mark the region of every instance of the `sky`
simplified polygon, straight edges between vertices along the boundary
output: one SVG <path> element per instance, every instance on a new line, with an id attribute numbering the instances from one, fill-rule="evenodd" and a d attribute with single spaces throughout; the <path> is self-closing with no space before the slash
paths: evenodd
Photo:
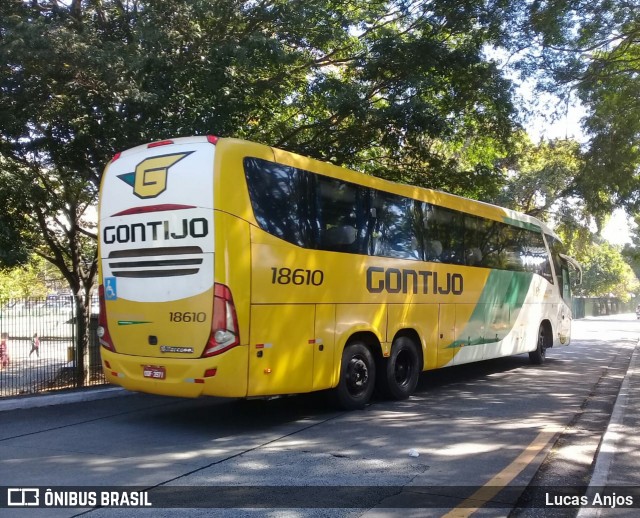
<path id="1" fill-rule="evenodd" d="M 540 142 L 540 140 L 565 139 L 573 139 L 581 143 L 585 143 L 587 139 L 581 129 L 580 119 L 587 114 L 585 109 L 576 102 L 568 106 L 564 115 L 551 122 L 547 121 L 544 113 L 531 118 L 526 125 L 527 132 L 534 142 Z M 548 100 L 540 102 L 541 109 L 547 105 L 551 111 L 556 102 L 550 95 Z"/>
<path id="2" fill-rule="evenodd" d="M 630 223 L 628 217 L 624 211 L 618 208 L 612 215 L 612 217 L 604 228 L 602 233 L 602 237 L 613 244 L 622 246 L 627 243 L 631 243 L 629 232 Z"/>

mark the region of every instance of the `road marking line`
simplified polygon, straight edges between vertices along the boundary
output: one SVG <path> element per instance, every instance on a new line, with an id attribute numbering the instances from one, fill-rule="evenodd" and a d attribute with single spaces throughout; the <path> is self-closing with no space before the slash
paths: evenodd
<path id="1" fill-rule="evenodd" d="M 524 470 L 547 445 L 558 432 L 554 430 L 545 430 L 540 433 L 514 461 L 497 474 L 482 487 L 456 507 L 442 517 L 445 518 L 466 518 L 481 508 L 485 503 L 493 498 L 503 489 L 519 474 Z"/>

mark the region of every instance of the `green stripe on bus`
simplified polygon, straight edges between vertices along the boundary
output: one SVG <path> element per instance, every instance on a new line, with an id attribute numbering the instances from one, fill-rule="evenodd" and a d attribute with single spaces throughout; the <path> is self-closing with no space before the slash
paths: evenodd
<path id="1" fill-rule="evenodd" d="M 510 332 L 525 301 L 533 277 L 532 273 L 493 270 L 489 276 L 479 299 L 463 331 L 459 334 L 459 338 L 450 344 L 447 348 L 457 348 L 464 346 L 480 345 L 486 343 L 494 343 L 502 339 Z"/>
<path id="2" fill-rule="evenodd" d="M 503 217 L 503 222 L 509 225 L 537 232 L 542 232 L 541 226 L 529 222 L 511 218 L 507 217 Z"/>

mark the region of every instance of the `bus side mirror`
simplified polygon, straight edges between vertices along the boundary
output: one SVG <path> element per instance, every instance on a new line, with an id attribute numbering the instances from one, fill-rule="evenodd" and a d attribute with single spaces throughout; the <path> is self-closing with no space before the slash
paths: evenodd
<path id="1" fill-rule="evenodd" d="M 582 284 L 582 271 L 578 269 L 577 274 L 578 275 L 572 276 L 571 277 L 571 283 L 573 287 L 576 287 Z"/>
<path id="2" fill-rule="evenodd" d="M 582 269 L 580 264 L 574 259 L 570 257 L 563 254 L 559 254 L 561 258 L 567 262 L 569 266 L 573 271 L 573 275 L 570 276 L 572 286 L 578 286 L 582 284 Z"/>

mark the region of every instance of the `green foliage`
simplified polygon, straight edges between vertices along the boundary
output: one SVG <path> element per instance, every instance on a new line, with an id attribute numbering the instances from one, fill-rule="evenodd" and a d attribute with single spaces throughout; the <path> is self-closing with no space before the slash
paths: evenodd
<path id="1" fill-rule="evenodd" d="M 31 243 L 27 236 L 20 230 L 25 219 L 24 215 L 19 210 L 19 200 L 15 198 L 18 193 L 12 188 L 10 175 L 7 174 L 6 161 L 0 156 L 0 202 L 3 208 L 0 211 L 0 267 L 10 267 L 27 262 L 29 257 L 29 250 Z"/>
<path id="2" fill-rule="evenodd" d="M 27 264 L 20 267 L 0 269 L 0 301 L 5 301 L 12 298 L 37 297 L 42 297 L 46 296 L 48 291 L 45 276 L 46 269 L 43 259 L 32 256 Z"/>
<path id="3" fill-rule="evenodd" d="M 494 64 L 482 57 L 485 44 L 500 40 L 504 10 L 486 10 L 484 1 L 471 0 L 462 4 L 350 0 L 241 2 L 235 0 L 58 2 L 9 0 L 0 4 L 0 164 L 3 177 L 0 202 L 13 212 L 4 215 L 0 240 L 1 260 L 7 264 L 25 260 L 27 250 L 34 249 L 61 269 L 76 294 L 90 289 L 96 270 L 94 231 L 86 211 L 94 204 L 103 166 L 116 151 L 170 136 L 209 134 L 249 138 L 386 177 L 482 198 L 496 194 L 503 179 L 494 162 L 505 154 L 512 126 L 509 84 Z"/>
<path id="4" fill-rule="evenodd" d="M 464 193 L 470 182 L 459 182 L 451 173 L 463 176 L 477 174 L 480 180 L 494 181 L 496 176 L 485 174 L 504 153 L 512 127 L 511 118 L 513 111 L 508 84 L 494 65 L 482 58 L 483 45 L 490 41 L 488 14 L 481 15 L 483 3 L 468 2 L 462 7 L 442 2 L 431 4 L 397 4 L 393 9 L 385 2 L 369 2 L 366 6 L 350 13 L 352 30 L 343 34 L 328 53 L 323 49 L 312 50 L 311 56 L 321 55 L 309 62 L 304 81 L 297 86 L 281 116 L 271 117 L 271 125 L 259 125 L 258 138 L 298 152 L 360 169 L 387 178 Z M 297 8 L 294 2 L 288 4 L 288 10 Z M 481 17 L 487 26 L 478 25 Z"/>
<path id="5" fill-rule="evenodd" d="M 634 217 L 630 230 L 631 243 L 626 245 L 623 249 L 622 253 L 627 261 L 631 266 L 635 273 L 640 279 L 640 215 L 636 214 Z"/>
<path id="6" fill-rule="evenodd" d="M 57 266 L 76 295 L 88 294 L 96 277 L 95 223 L 90 218 L 103 168 L 114 152 L 153 140 L 192 134 L 213 134 L 256 140 L 402 182 L 435 188 L 488 201 L 498 201 L 547 219 L 551 210 L 565 228 L 581 224 L 591 212 L 603 217 L 614 204 L 635 207 L 638 190 L 638 109 L 635 64 L 638 0 L 628 2 L 561 0 L 526 2 L 514 0 L 466 0 L 462 2 L 295 0 L 244 1 L 232 0 L 108 0 L 96 1 L 8 0 L 0 3 L 0 203 L 7 208 L 0 217 L 0 260 L 4 265 L 25 261 L 31 249 Z M 538 74 L 541 89 L 565 85 L 593 107 L 587 127 L 593 139 L 584 152 L 571 142 L 551 142 L 535 146 L 516 133 L 512 87 L 505 74 L 484 52 L 491 46 L 516 49 L 521 72 Z"/>
<path id="7" fill-rule="evenodd" d="M 603 213 L 610 212 L 613 206 L 623 206 L 630 212 L 640 211 L 640 150 L 638 143 L 640 136 L 640 100 L 638 93 L 640 86 L 640 79 L 637 72 L 640 59 L 640 43 L 634 43 L 621 50 L 620 45 L 608 52 L 601 52 L 597 62 L 592 64 L 579 88 L 582 101 L 591 108 L 585 123 L 585 129 L 591 137 L 585 162 L 587 166 L 579 184 L 588 202 L 596 209 Z M 640 20 L 638 20 L 638 31 L 640 31 Z"/>
<path id="8" fill-rule="evenodd" d="M 210 1 L 114 2 L 88 3 L 79 20 L 60 7 L 47 11 L 14 0 L 6 11 L 4 55 L 6 62 L 3 87 L 8 96 L 2 108 L 9 116 L 2 129 L 15 154 L 36 148 L 53 162 L 83 173 L 97 185 L 101 168 L 115 151 L 169 135 L 212 133 L 261 141 L 320 158 L 396 176 L 425 174 L 425 166 L 442 167 L 445 174 L 452 163 L 472 172 L 476 166 L 492 167 L 494 158 L 502 154 L 512 127 L 509 85 L 495 66 L 482 58 L 483 45 L 492 40 L 500 13 L 485 13 L 482 2 L 467 2 L 462 8 L 444 3 L 421 5 L 412 3 L 307 1 L 238 2 L 231 0 Z M 38 114 L 28 109 L 39 105 Z"/>
<path id="9" fill-rule="evenodd" d="M 566 217 L 576 212 L 578 201 L 575 196 L 575 180 L 581 170 L 583 163 L 580 148 L 576 142 L 567 140 L 544 141 L 537 144 L 532 143 L 526 135 L 519 135 L 514 151 L 503 164 L 509 171 L 508 178 L 505 188 L 497 201 L 501 204 L 544 220 L 553 219 L 560 222 Z"/>
<path id="10" fill-rule="evenodd" d="M 596 297 L 613 295 L 625 301 L 640 288 L 640 284 L 625 255 L 617 248 L 603 241 L 591 231 L 592 222 L 599 228 L 603 226 L 604 218 L 594 218 L 585 207 L 584 201 L 577 196 L 576 184 L 584 168 L 585 159 L 578 144 L 574 141 L 560 140 L 534 144 L 524 136 L 518 140 L 516 151 L 504 164 L 509 170 L 507 183 L 498 200 L 501 204 L 549 221 L 562 239 L 570 254 L 583 265 L 583 283 L 577 290 L 577 294 Z"/>
<path id="11" fill-rule="evenodd" d="M 593 244 L 579 260 L 583 269 L 583 282 L 579 289 L 579 294 L 598 297 L 612 295 L 624 301 L 629 300 L 640 288 L 640 282 L 630 266 L 625 260 L 619 249 L 607 243 Z"/>
<path id="12" fill-rule="evenodd" d="M 575 180 L 575 194 L 583 199 L 590 213 L 602 219 L 616 207 L 625 207 L 629 213 L 640 211 L 640 154 L 637 143 L 640 136 L 640 116 L 638 63 L 640 56 L 640 0 L 551 0 L 518 3 L 523 7 L 516 10 L 518 16 L 514 19 L 512 40 L 505 43 L 515 52 L 514 61 L 525 76 L 536 81 L 537 91 L 551 91 L 565 101 L 578 98 L 588 113 L 582 123 L 588 139 L 585 145 L 583 166 Z"/>

